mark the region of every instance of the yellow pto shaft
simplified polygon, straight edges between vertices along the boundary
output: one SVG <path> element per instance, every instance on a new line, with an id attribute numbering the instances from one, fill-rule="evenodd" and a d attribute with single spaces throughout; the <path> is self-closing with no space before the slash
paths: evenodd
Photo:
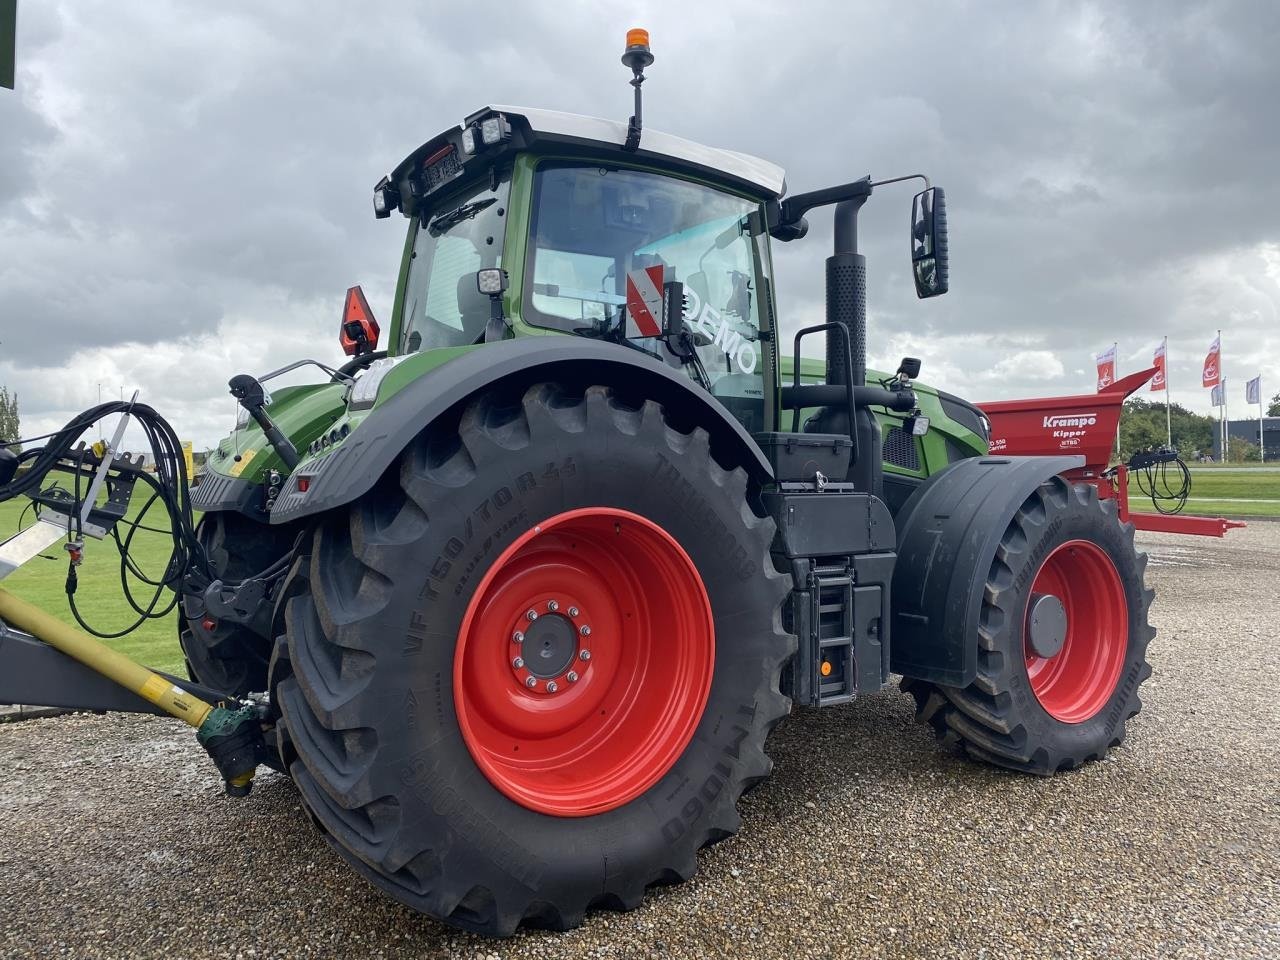
<path id="1" fill-rule="evenodd" d="M 66 624 L 33 605 L 0 588 L 0 619 L 50 645 L 193 727 L 199 730 L 215 706 L 202 700 L 119 652 Z"/>

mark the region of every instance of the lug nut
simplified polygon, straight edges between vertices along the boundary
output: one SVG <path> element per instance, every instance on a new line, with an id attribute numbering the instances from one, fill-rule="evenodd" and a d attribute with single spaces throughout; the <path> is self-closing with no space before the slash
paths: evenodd
<path id="1" fill-rule="evenodd" d="M 591 635 L 591 630 L 590 626 L 584 624 L 579 628 L 579 632 L 581 636 L 586 637 Z"/>
<path id="2" fill-rule="evenodd" d="M 524 667 L 524 661 L 522 657 L 516 657 L 512 662 L 513 668 L 518 670 Z"/>
<path id="3" fill-rule="evenodd" d="M 537 678 L 531 676 L 526 679 L 525 683 L 526 687 L 531 688 L 535 688 L 537 684 Z"/>
<path id="4" fill-rule="evenodd" d="M 558 689 L 558 684 L 553 680 L 547 683 L 546 689 L 548 693 L 555 693 Z"/>
<path id="5" fill-rule="evenodd" d="M 579 658 L 584 661 L 587 661 L 591 659 L 591 652 L 587 649 L 582 649 L 579 654 Z"/>
<path id="6" fill-rule="evenodd" d="M 576 671 L 571 670 L 567 673 L 565 678 L 568 682 L 572 683 L 576 682 L 580 678 Z"/>
<path id="7" fill-rule="evenodd" d="M 547 603 L 547 607 L 550 612 L 556 612 L 559 608 L 559 603 L 555 600 L 551 600 Z"/>
<path id="8" fill-rule="evenodd" d="M 527 620 L 531 622 L 536 621 L 538 615 L 536 611 L 532 609 L 529 609 L 526 614 Z"/>
<path id="9" fill-rule="evenodd" d="M 571 617 L 578 617 L 580 610 L 575 606 L 571 606 L 568 610 L 568 615 Z"/>
<path id="10" fill-rule="evenodd" d="M 524 636 L 523 632 L 517 631 L 512 635 L 512 641 L 517 644 L 522 644 L 524 640 Z"/>

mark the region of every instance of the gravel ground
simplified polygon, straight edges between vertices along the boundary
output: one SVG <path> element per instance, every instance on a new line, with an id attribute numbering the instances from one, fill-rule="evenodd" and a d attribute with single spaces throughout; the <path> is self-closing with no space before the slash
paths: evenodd
<path id="1" fill-rule="evenodd" d="M 1147 536 L 1158 636 L 1150 651 L 1155 671 L 1126 744 L 1103 763 L 1043 781 L 972 765 L 939 749 L 896 688 L 837 709 L 796 714 L 771 739 L 775 775 L 744 802 L 741 836 L 703 853 L 693 882 L 656 891 L 631 914 L 596 913 L 570 934 L 526 932 L 507 942 L 470 937 L 403 909 L 354 876 L 311 828 L 287 779 L 267 773 L 247 801 L 226 800 L 191 733 L 171 720 L 68 716 L 0 727 L 0 946 L 4 957 L 266 956 L 435 957 L 890 957 L 1280 957 L 1280 711 L 1271 678 L 1280 660 L 1274 638 L 1280 606 L 1280 523 L 1258 523 L 1222 542 L 1187 537 Z"/>

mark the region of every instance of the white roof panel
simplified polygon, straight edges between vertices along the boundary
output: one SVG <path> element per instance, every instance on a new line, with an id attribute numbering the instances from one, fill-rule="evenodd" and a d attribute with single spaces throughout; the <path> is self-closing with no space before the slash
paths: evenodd
<path id="1" fill-rule="evenodd" d="M 642 132 L 640 152 L 663 155 L 726 173 L 780 197 L 785 189 L 784 169 L 769 161 L 742 153 L 710 147 L 647 127 Z M 535 133 L 593 141 L 620 146 L 626 141 L 627 124 L 623 122 L 545 109 L 503 105 L 492 105 L 473 115 L 493 111 L 525 117 Z"/>

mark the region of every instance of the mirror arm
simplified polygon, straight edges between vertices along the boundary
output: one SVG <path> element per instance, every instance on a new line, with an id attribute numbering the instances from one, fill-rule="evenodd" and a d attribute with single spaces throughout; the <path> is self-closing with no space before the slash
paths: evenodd
<path id="1" fill-rule="evenodd" d="M 870 195 L 873 185 L 869 175 L 856 181 L 796 195 L 784 200 L 778 205 L 776 222 L 770 222 L 770 229 L 789 226 L 798 223 L 808 211 L 814 208 L 857 198 L 865 198 Z"/>
<path id="2" fill-rule="evenodd" d="M 931 187 L 931 183 L 928 177 L 923 174 L 911 174 L 874 182 L 870 185 L 873 187 L 880 186 L 917 179 L 923 181 L 926 190 Z"/>

